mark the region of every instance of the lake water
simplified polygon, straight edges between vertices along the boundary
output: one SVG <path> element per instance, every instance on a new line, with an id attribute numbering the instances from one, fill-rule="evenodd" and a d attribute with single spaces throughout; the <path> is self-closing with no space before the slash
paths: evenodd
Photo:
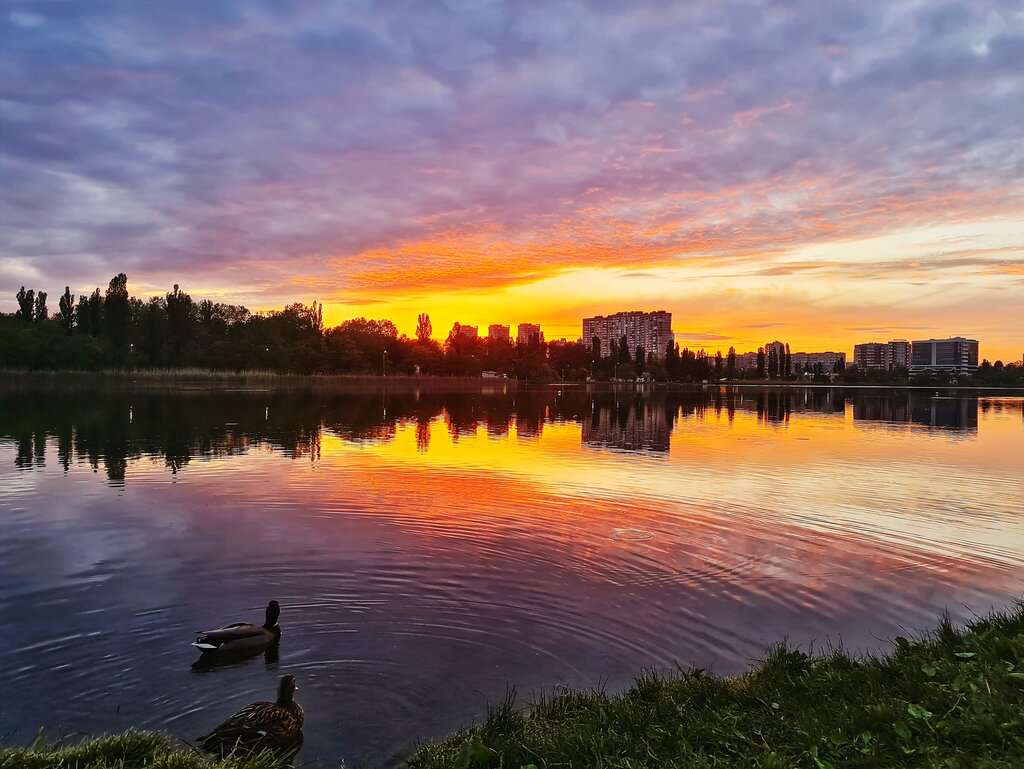
<path id="1" fill-rule="evenodd" d="M 782 638 L 807 646 L 840 641 L 853 650 L 883 650 L 891 637 L 930 627 L 944 609 L 961 620 L 1017 599 L 1024 584 L 1024 410 L 1021 399 L 841 389 L 702 391 L 664 394 L 577 388 L 507 391 L 455 394 L 366 390 L 347 394 L 220 391 L 12 394 L 0 395 L 0 661 L 6 695 L 0 699 L 0 738 L 27 742 L 42 725 L 54 736 L 144 726 L 191 739 L 250 701 L 272 697 L 279 674 L 295 673 L 307 716 L 304 763 L 388 761 L 416 742 L 469 723 L 514 685 L 523 696 L 558 686 L 622 688 L 640 669 L 701 666 L 723 674 L 737 673 Z M 260 619 L 269 598 L 282 602 L 280 658 L 194 672 L 193 632 L 237 620 Z"/>

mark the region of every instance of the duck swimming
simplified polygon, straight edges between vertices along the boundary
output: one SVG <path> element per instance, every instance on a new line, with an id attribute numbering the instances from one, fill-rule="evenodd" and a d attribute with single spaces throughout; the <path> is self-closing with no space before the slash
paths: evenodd
<path id="1" fill-rule="evenodd" d="M 282 757 L 291 757 L 301 748 L 303 737 L 302 730 L 304 719 L 303 709 L 294 699 L 294 694 L 298 689 L 294 676 L 286 675 L 280 679 L 276 702 L 256 702 L 240 710 L 207 734 L 196 739 L 203 750 L 216 756 L 238 755 L 245 756 L 269 750 Z"/>
<path id="2" fill-rule="evenodd" d="M 244 656 L 256 655 L 280 641 L 281 631 L 278 621 L 280 614 L 280 608 L 277 600 L 271 600 L 267 606 L 264 625 L 260 626 L 249 623 L 235 623 L 219 629 L 203 632 L 198 635 L 192 645 L 201 651 L 204 656 L 216 653 Z"/>

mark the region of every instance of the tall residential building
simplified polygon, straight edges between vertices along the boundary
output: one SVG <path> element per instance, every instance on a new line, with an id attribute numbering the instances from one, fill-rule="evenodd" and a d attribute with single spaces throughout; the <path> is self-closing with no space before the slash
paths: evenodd
<path id="1" fill-rule="evenodd" d="M 503 341 L 510 341 L 510 327 L 506 325 L 493 324 L 488 326 L 488 337 L 490 340 Z"/>
<path id="2" fill-rule="evenodd" d="M 909 369 L 911 365 L 912 351 L 912 346 L 910 342 L 906 340 L 892 340 L 887 343 L 887 365 L 890 370 L 900 368 Z"/>
<path id="3" fill-rule="evenodd" d="M 464 325 L 457 322 L 453 325 L 451 336 L 460 336 L 471 339 L 476 339 L 478 335 L 478 329 L 476 326 Z"/>
<path id="4" fill-rule="evenodd" d="M 979 358 L 979 341 L 958 337 L 944 339 L 913 340 L 910 373 L 919 373 L 928 371 L 958 374 L 971 374 L 977 370 Z"/>
<path id="5" fill-rule="evenodd" d="M 540 342 L 544 342 L 544 336 L 539 324 L 525 323 L 520 323 L 517 328 L 517 344 L 528 344 L 535 338 Z"/>
<path id="6" fill-rule="evenodd" d="M 671 313 L 665 311 L 645 312 L 622 312 L 607 316 L 597 316 L 583 319 L 582 343 L 589 348 L 594 338 L 599 339 L 602 356 L 609 357 L 621 338 L 625 337 L 632 357 L 638 347 L 642 347 L 647 357 L 664 358 L 668 344 L 674 337 L 671 328 Z"/>
<path id="7" fill-rule="evenodd" d="M 872 370 L 887 370 L 887 345 L 876 342 L 864 343 L 855 345 L 854 350 L 854 362 L 858 369 L 863 371 Z"/>
<path id="8" fill-rule="evenodd" d="M 905 340 L 892 340 L 887 343 L 872 342 L 855 345 L 854 352 L 854 363 L 860 370 L 878 370 L 891 371 L 897 368 L 909 368 L 911 363 L 911 344 Z"/>

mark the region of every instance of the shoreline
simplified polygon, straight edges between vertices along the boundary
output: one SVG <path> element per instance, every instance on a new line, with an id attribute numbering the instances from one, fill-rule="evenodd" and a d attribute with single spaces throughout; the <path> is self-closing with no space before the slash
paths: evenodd
<path id="1" fill-rule="evenodd" d="M 944 617 L 930 634 L 912 640 L 896 637 L 887 655 L 852 657 L 838 647 L 814 654 L 781 644 L 770 647 L 764 660 L 737 677 L 724 678 L 696 669 L 641 674 L 630 688 L 614 695 L 600 690 L 566 690 L 519 707 L 513 691 L 491 708 L 482 721 L 441 739 L 428 740 L 398 755 L 408 769 L 494 769 L 498 767 L 625 766 L 641 769 L 736 768 L 765 769 L 900 766 L 980 766 L 1003 769 L 1024 765 L 1024 662 L 1024 605 L 1020 604 L 956 628 Z M 166 733 L 130 731 L 61 746 L 38 741 L 29 747 L 0 747 L 0 766 L 24 769 L 87 765 L 92 769 L 141 769 L 156 763 L 188 769 L 271 769 L 278 765 L 263 755 L 247 761 L 213 761 Z"/>
<path id="2" fill-rule="evenodd" d="M 84 370 L 56 370 L 34 371 L 18 369 L 0 369 L 0 382 L 4 385 L 27 384 L 44 384 L 57 387 L 75 385 L 106 384 L 134 387 L 175 387 L 195 389 L 242 385 L 315 387 L 346 386 L 410 386 L 445 389 L 511 389 L 565 387 L 607 389 L 631 389 L 639 391 L 704 391 L 716 388 L 826 389 L 892 390 L 1024 394 L 1024 386 L 850 382 L 800 382 L 769 380 L 740 380 L 693 382 L 645 382 L 560 380 L 548 382 L 531 382 L 514 378 L 440 375 L 318 374 L 281 373 L 265 370 L 224 371 L 191 369 Z"/>

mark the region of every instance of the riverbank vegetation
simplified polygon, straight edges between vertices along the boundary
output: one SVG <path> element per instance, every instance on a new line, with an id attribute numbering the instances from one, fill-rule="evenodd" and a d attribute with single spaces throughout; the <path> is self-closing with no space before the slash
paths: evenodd
<path id="1" fill-rule="evenodd" d="M 190 746 L 178 742 L 167 736 L 153 732 L 128 731 L 120 734 L 96 738 L 69 745 L 52 744 L 41 740 L 26 748 L 0 748 L 0 769 L 282 769 L 287 765 L 268 754 L 246 759 L 212 760 Z"/>
<path id="2" fill-rule="evenodd" d="M 76 297 L 66 286 L 57 314 L 50 314 L 48 293 L 23 288 L 17 293 L 18 312 L 0 316 L 0 369 L 39 371 L 170 370 L 185 369 L 233 372 L 252 370 L 282 374 L 333 374 L 479 376 L 485 371 L 529 381 L 552 381 L 563 374 L 584 377 L 590 360 L 582 344 L 545 343 L 539 336 L 519 342 L 473 338 L 454 328 L 443 344 L 435 340 L 429 316 L 421 316 L 415 339 L 401 334 L 391 321 L 356 318 L 329 328 L 323 324 L 322 305 L 295 303 L 275 312 L 251 313 L 247 308 L 204 300 L 196 301 L 176 284 L 166 295 L 142 299 L 128 295 L 126 276 L 122 273 L 111 279 L 105 293 L 98 288 L 89 295 Z"/>
<path id="3" fill-rule="evenodd" d="M 1024 386 L 1024 366 L 984 361 L 973 378 L 933 374 L 910 378 L 906 371 L 862 372 L 837 360 L 830 366 L 808 363 L 781 341 L 742 356 L 730 347 L 726 354 L 687 349 L 671 342 L 655 357 L 640 347 L 631 350 L 624 336 L 604 352 L 598 339 L 545 341 L 539 334 L 520 341 L 481 338 L 456 324 L 442 343 L 436 340 L 429 316 L 421 314 L 414 338 L 399 333 L 392 321 L 355 318 L 329 328 L 324 325 L 321 305 L 296 303 L 276 311 L 254 313 L 241 306 L 194 299 L 177 285 L 164 295 L 144 299 L 128 295 L 127 276 L 122 272 L 111 279 L 106 290 L 75 297 L 67 286 L 52 315 L 48 292 L 22 288 L 17 292 L 18 312 L 0 315 L 0 370 L 47 371 L 148 371 L 151 379 L 169 371 L 250 372 L 296 375 L 385 375 L 463 377 L 498 376 L 529 382 L 601 380 L 677 382 L 768 381 L 775 383 L 812 383 Z"/>
<path id="4" fill-rule="evenodd" d="M 744 676 L 725 680 L 696 670 L 669 675 L 646 674 L 621 696 L 597 692 L 566 692 L 542 699 L 529 709 L 518 709 L 511 697 L 493 709 L 482 724 L 443 741 L 422 746 L 409 760 L 410 769 L 486 769 L 501 767 L 617 767 L 632 769 L 887 769 L 898 767 L 941 769 L 1007 769 L 1024 766 L 1024 612 L 1019 608 L 980 620 L 961 630 L 944 621 L 933 635 L 921 640 L 897 639 L 890 655 L 857 659 L 836 649 L 817 656 L 787 647 L 774 648 L 763 663 Z"/>

